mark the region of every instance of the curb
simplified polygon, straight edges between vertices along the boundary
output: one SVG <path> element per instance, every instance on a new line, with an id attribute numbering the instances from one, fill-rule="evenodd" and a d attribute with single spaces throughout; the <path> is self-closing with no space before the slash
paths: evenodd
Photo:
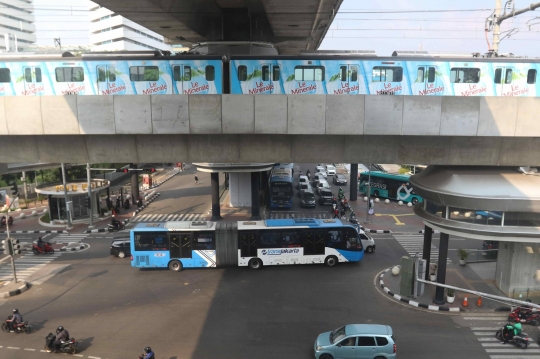
<path id="1" fill-rule="evenodd" d="M 360 226 L 360 227 L 364 232 L 369 233 L 394 233 L 390 230 L 375 230 L 367 228 Z"/>
<path id="2" fill-rule="evenodd" d="M 44 230 L 40 231 L 10 231 L 10 233 L 19 234 L 28 234 L 47 233 L 52 233 L 65 234 L 69 234 L 69 232 L 65 230 L 56 230 L 58 231 L 50 230 Z M 0 231 L 0 233 L 6 233 L 6 231 Z"/>
<path id="3" fill-rule="evenodd" d="M 157 188 L 158 187 L 169 180 L 173 177 L 177 175 L 179 173 L 178 171 L 168 177 L 164 179 L 164 180 L 152 185 L 153 186 L 149 189 Z"/>
<path id="4" fill-rule="evenodd" d="M 88 244 L 81 244 L 80 246 L 76 247 L 69 248 L 65 247 L 62 248 L 58 251 L 62 252 L 79 251 L 84 250 L 90 247 L 89 246 Z"/>
<path id="5" fill-rule="evenodd" d="M 7 292 L 0 292 L 0 298 L 6 298 L 18 295 L 28 290 L 31 286 L 31 285 L 29 282 L 23 281 L 24 283 L 25 284 L 15 290 Z"/>
<path id="6" fill-rule="evenodd" d="M 435 231 L 434 229 L 433 234 L 437 234 L 441 233 L 440 231 L 436 230 Z M 425 232 L 425 230 L 421 230 L 417 233 L 424 234 Z"/>
<path id="7" fill-rule="evenodd" d="M 437 311 L 458 312 L 462 312 L 461 308 L 457 307 L 456 308 L 443 306 L 431 305 L 421 303 L 411 300 L 405 298 L 397 294 L 392 293 L 389 288 L 385 286 L 383 280 L 384 274 L 391 270 L 392 267 L 390 267 L 382 271 L 379 277 L 379 284 L 383 291 L 395 299 L 406 304 L 408 304 L 414 307 L 427 309 L 431 311 Z"/>
<path id="8" fill-rule="evenodd" d="M 139 208 L 133 213 L 132 217 L 136 216 L 136 215 L 154 201 L 160 196 L 160 193 L 157 193 L 147 201 L 143 206 Z M 108 228 L 100 228 L 102 229 L 97 229 L 87 230 L 82 233 L 97 233 L 106 232 Z M 130 219 L 124 219 L 122 224 L 127 225 L 130 221 Z"/>

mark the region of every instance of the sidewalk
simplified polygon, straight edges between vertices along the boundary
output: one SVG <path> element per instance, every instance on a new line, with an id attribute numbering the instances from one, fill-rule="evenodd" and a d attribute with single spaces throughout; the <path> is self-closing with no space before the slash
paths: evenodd
<path id="1" fill-rule="evenodd" d="M 425 289 L 423 294 L 415 298 L 411 296 L 400 296 L 400 289 L 401 273 L 396 276 L 392 274 L 391 267 L 377 275 L 376 282 L 376 286 L 382 295 L 388 296 L 393 300 L 402 304 L 418 307 L 433 311 L 443 311 L 492 312 L 501 307 L 509 307 L 507 304 L 494 301 L 486 298 L 482 298 L 482 306 L 478 308 L 477 304 L 478 296 L 461 292 L 455 292 L 455 299 L 454 303 L 446 303 L 440 306 L 433 303 L 435 295 L 436 286 L 426 284 Z M 505 297 L 507 296 L 495 287 L 494 280 L 496 262 L 485 262 L 483 263 L 469 263 L 464 266 L 457 264 L 448 264 L 447 267 L 445 284 L 474 291 Z M 468 308 L 461 305 L 466 295 L 468 299 Z"/>

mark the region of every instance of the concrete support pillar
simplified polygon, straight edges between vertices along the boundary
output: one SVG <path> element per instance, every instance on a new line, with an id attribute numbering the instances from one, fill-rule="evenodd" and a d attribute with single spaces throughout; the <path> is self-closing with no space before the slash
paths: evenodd
<path id="1" fill-rule="evenodd" d="M 222 218 L 220 215 L 220 210 L 219 187 L 219 173 L 217 172 L 212 172 L 211 175 L 211 187 L 212 209 L 212 215 L 211 220 L 214 221 L 221 220 Z"/>
<path id="2" fill-rule="evenodd" d="M 131 185 L 132 203 L 135 205 L 139 196 L 139 184 L 138 179 L 139 171 L 132 171 L 131 178 Z M 137 168 L 137 164 L 131 164 L 130 168 Z"/>
<path id="3" fill-rule="evenodd" d="M 260 220 L 259 195 L 260 176 L 260 172 L 251 172 L 251 193 L 252 211 L 252 215 L 251 220 Z"/>
<path id="4" fill-rule="evenodd" d="M 350 201 L 356 201 L 358 196 L 358 164 L 352 164 L 351 162 L 350 181 Z"/>
<path id="5" fill-rule="evenodd" d="M 268 184 L 268 173 L 267 171 L 263 171 L 262 173 L 261 171 L 261 189 L 266 191 Z"/>
<path id="6" fill-rule="evenodd" d="M 440 233 L 439 255 L 438 262 L 437 281 L 438 283 L 445 284 L 446 269 L 448 253 L 449 235 L 445 233 Z M 435 298 L 433 302 L 438 305 L 441 305 L 445 303 L 444 293 L 446 288 L 440 287 L 436 288 Z"/>
<path id="7" fill-rule="evenodd" d="M 425 280 L 428 280 L 429 276 L 429 272 L 430 256 L 431 252 L 432 236 L 433 232 L 432 228 L 426 225 L 425 228 L 424 233 L 423 252 L 422 259 L 426 260 L 426 263 Z"/>

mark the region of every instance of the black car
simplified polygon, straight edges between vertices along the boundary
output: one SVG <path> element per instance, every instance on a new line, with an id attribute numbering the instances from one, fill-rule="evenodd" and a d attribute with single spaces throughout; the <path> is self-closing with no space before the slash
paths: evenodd
<path id="1" fill-rule="evenodd" d="M 337 185 L 346 185 L 347 183 L 347 178 L 342 174 L 336 174 L 333 178 L 333 183 Z"/>
<path id="2" fill-rule="evenodd" d="M 319 199 L 319 203 L 322 205 L 331 205 L 334 197 L 331 191 L 327 189 L 321 189 L 319 193 L 320 197 Z"/>
<path id="3" fill-rule="evenodd" d="M 306 190 L 302 192 L 301 199 L 301 207 L 314 207 L 316 206 L 316 202 L 314 193 L 311 191 Z"/>
<path id="4" fill-rule="evenodd" d="M 120 239 L 116 239 L 112 241 L 110 249 L 110 254 L 116 257 L 123 258 L 124 258 L 131 255 L 130 248 L 130 242 L 129 238 L 124 238 Z"/>

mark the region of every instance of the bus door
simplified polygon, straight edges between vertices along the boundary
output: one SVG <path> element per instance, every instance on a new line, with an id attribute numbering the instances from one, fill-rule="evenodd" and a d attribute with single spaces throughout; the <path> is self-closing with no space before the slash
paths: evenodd
<path id="1" fill-rule="evenodd" d="M 257 250 L 258 236 L 257 232 L 253 231 L 242 231 L 239 235 L 240 256 L 245 258 L 246 257 L 257 257 Z"/>
<path id="2" fill-rule="evenodd" d="M 422 65 L 417 67 L 417 77 L 413 85 L 413 95 L 434 95 L 438 94 L 443 95 L 443 92 L 436 92 L 436 67 L 427 65 Z"/>
<path id="3" fill-rule="evenodd" d="M 25 95 L 35 95 L 43 91 L 42 84 L 42 76 L 40 67 L 24 67 L 24 79 Z"/>
<path id="4" fill-rule="evenodd" d="M 182 94 L 186 93 L 187 95 L 190 87 L 190 82 L 192 77 L 191 66 L 183 65 L 173 65 L 173 76 L 175 89 L 177 94 Z"/>
<path id="5" fill-rule="evenodd" d="M 303 262 L 308 263 L 314 262 L 321 263 L 324 261 L 325 248 L 326 230 L 306 230 L 303 234 L 303 242 L 304 256 L 313 256 L 313 257 Z"/>
<path id="6" fill-rule="evenodd" d="M 97 79 L 97 94 L 102 95 L 116 94 L 116 71 L 115 66 L 111 65 L 101 65 L 97 66 L 97 70 L 98 74 Z"/>
<path id="7" fill-rule="evenodd" d="M 180 258 L 181 254 L 180 238 L 180 234 L 173 234 L 171 235 L 170 236 L 170 257 L 171 259 L 176 258 Z"/>
<path id="8" fill-rule="evenodd" d="M 182 258 L 192 258 L 192 237 L 191 233 L 181 233 L 180 236 L 181 257 Z"/>
<path id="9" fill-rule="evenodd" d="M 358 94 L 359 90 L 358 73 L 359 69 L 358 65 L 340 65 L 340 80 L 341 84 L 340 88 L 334 91 L 334 94 Z"/>
<path id="10" fill-rule="evenodd" d="M 499 67 L 495 69 L 494 81 L 496 89 L 496 96 L 502 96 L 506 93 L 512 93 L 512 80 L 514 69 L 511 67 Z"/>
<path id="11" fill-rule="evenodd" d="M 276 90 L 281 85 L 279 84 L 280 78 L 280 67 L 276 65 L 268 64 L 262 64 L 261 82 L 256 84 L 256 93 L 261 94 L 265 94 L 280 93 Z"/>

